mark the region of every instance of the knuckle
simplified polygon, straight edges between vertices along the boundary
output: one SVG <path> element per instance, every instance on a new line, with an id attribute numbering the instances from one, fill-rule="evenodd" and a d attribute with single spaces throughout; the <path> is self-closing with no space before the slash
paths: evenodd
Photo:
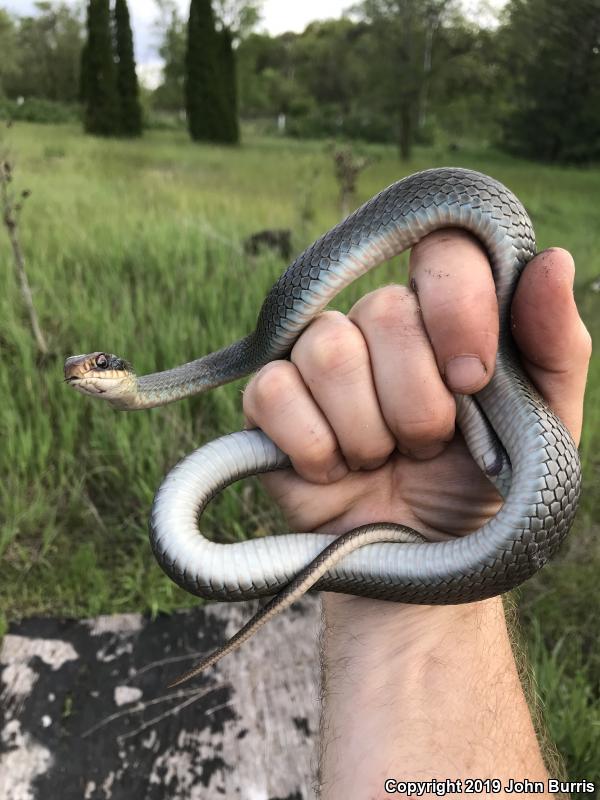
<path id="1" fill-rule="evenodd" d="M 389 439 L 376 443 L 368 444 L 358 447 L 347 446 L 343 448 L 344 457 L 348 464 L 355 469 L 367 469 L 384 464 L 395 449 L 395 443 L 390 435 Z"/>
<path id="2" fill-rule="evenodd" d="M 286 361 L 273 361 L 264 366 L 254 377 L 248 386 L 244 394 L 244 410 L 249 411 L 271 408 L 276 404 L 281 404 L 289 395 L 297 390 L 297 377 L 293 365 Z"/>
<path id="3" fill-rule="evenodd" d="M 366 345 L 359 330 L 344 315 L 337 312 L 329 312 L 317 320 L 307 331 L 306 338 L 300 348 L 292 350 L 292 360 L 307 366 L 311 373 L 343 375 L 352 371 L 365 361 L 367 354 Z"/>
<path id="4" fill-rule="evenodd" d="M 438 403 L 433 411 L 425 416 L 397 420 L 393 427 L 400 442 L 413 447 L 448 441 L 452 438 L 455 428 L 455 409 L 453 401 L 446 403 Z"/>
<path id="5" fill-rule="evenodd" d="M 420 333 L 422 329 L 418 301 L 408 287 L 396 285 L 391 285 L 375 291 L 366 296 L 357 306 L 356 312 L 363 325 L 372 325 L 381 331 L 408 336 Z"/>
<path id="6" fill-rule="evenodd" d="M 338 450 L 337 441 L 331 432 L 323 431 L 312 431 L 307 436 L 303 444 L 301 457 L 295 459 L 295 464 L 299 472 L 318 478 L 325 480 L 335 460 L 336 454 Z"/>

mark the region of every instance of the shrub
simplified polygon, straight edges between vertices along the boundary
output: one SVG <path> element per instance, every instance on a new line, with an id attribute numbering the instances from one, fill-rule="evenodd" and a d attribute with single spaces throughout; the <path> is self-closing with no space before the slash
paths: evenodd
<path id="1" fill-rule="evenodd" d="M 38 98 L 28 98 L 16 100 L 0 99 L 0 119 L 50 124 L 80 122 L 82 115 L 82 108 L 76 104 L 69 104 Z"/>

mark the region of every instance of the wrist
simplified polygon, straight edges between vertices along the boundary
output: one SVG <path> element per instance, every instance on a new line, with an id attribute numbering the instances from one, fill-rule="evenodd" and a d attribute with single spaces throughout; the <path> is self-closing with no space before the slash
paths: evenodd
<path id="1" fill-rule="evenodd" d="M 492 642 L 502 641 L 509 647 L 507 628 L 501 597 L 460 605 L 413 605 L 326 592 L 322 594 L 325 629 L 323 640 L 325 660 L 343 658 L 349 666 L 355 661 L 362 673 L 366 666 L 372 667 L 400 660 L 408 666 L 427 658 L 433 652 L 442 657 L 447 652 L 454 653 L 462 647 L 480 647 L 484 638 Z"/>
<path id="2" fill-rule="evenodd" d="M 533 780 L 543 780 L 547 777 L 514 661 L 501 597 L 457 606 L 414 606 L 327 594 L 323 596 L 325 623 L 322 645 L 322 691 L 324 699 L 322 771 L 333 791 L 323 797 L 367 797 L 379 790 L 387 776 L 399 779 L 493 777 L 506 780 L 524 775 Z"/>

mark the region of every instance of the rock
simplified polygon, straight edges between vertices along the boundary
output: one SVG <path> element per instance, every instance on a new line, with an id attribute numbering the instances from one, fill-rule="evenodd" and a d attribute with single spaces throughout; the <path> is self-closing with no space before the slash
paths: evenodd
<path id="1" fill-rule="evenodd" d="M 289 261 L 292 254 L 291 231 L 287 229 L 267 229 L 255 233 L 245 239 L 243 245 L 245 254 L 254 256 L 258 255 L 263 248 L 267 248 L 279 253 L 284 260 Z"/>
<path id="2" fill-rule="evenodd" d="M 1 704 L 0 711 L 0 796 L 18 800 L 159 800 L 203 800 L 239 798 L 243 800 L 313 800 L 318 722 L 319 671 L 318 640 L 320 617 L 318 598 L 307 596 L 258 632 L 247 644 L 196 679 L 172 690 L 166 684 L 235 632 L 258 606 L 254 603 L 212 605 L 151 620 L 135 613 L 80 621 L 60 619 L 30 619 L 12 626 L 0 649 Z"/>

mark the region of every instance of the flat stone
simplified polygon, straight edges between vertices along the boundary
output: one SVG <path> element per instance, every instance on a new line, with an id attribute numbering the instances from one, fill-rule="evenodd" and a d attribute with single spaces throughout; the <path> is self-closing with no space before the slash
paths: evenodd
<path id="1" fill-rule="evenodd" d="M 175 689 L 167 689 L 166 684 L 236 632 L 258 607 L 258 603 L 216 604 L 153 619 L 131 614 L 80 620 L 33 618 L 11 626 L 0 651 L 0 796 L 20 800 L 40 800 L 55 797 L 64 800 L 163 800 L 204 800 L 238 798 L 245 800 L 313 800 L 317 753 L 319 678 L 318 638 L 321 610 L 316 596 L 306 597 L 261 629 L 252 639 L 198 678 Z"/>

